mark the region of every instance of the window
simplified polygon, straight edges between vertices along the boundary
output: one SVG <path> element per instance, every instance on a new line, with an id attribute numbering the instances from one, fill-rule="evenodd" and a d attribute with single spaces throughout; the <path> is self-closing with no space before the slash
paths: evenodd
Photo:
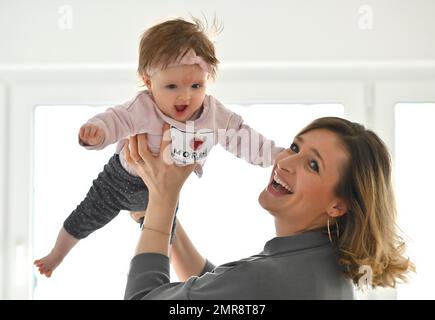
<path id="1" fill-rule="evenodd" d="M 434 196 L 435 171 L 431 168 L 432 162 L 435 157 L 433 124 L 435 117 L 435 103 L 400 103 L 395 106 L 396 122 L 396 191 L 398 207 L 398 214 L 399 224 L 405 235 L 405 240 L 408 245 L 407 253 L 412 261 L 416 264 L 417 274 L 411 274 L 410 282 L 399 286 L 398 293 L 398 299 L 434 299 L 433 289 L 435 285 L 435 280 L 432 275 L 435 262 L 435 256 L 433 248 L 433 227 L 435 223 L 435 217 L 432 200 Z"/>
<path id="2" fill-rule="evenodd" d="M 115 150 L 113 145 L 101 151 L 88 151 L 78 145 L 78 128 L 88 119 L 97 113 L 107 109 L 103 107 L 75 106 L 40 106 L 35 109 L 34 162 L 34 248 L 35 258 L 41 258 L 51 250 L 64 220 L 85 196 L 91 184 Z M 133 254 L 139 228 L 131 219 L 126 212 L 121 212 L 114 221 L 78 243 L 53 274 L 52 278 L 48 279 L 37 274 L 35 280 L 34 299 L 122 299 L 129 262 Z"/>

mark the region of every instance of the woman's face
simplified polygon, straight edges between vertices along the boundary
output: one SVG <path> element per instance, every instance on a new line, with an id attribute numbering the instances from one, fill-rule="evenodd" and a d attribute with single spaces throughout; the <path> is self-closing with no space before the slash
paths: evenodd
<path id="1" fill-rule="evenodd" d="M 325 129 L 316 129 L 296 137 L 290 147 L 279 154 L 276 159 L 269 183 L 259 197 L 260 204 L 279 220 L 300 231 L 317 227 L 324 226 L 328 217 L 337 217 L 345 213 L 346 208 L 343 201 L 336 196 L 334 191 L 341 175 L 342 169 L 348 160 L 348 156 L 335 133 Z"/>

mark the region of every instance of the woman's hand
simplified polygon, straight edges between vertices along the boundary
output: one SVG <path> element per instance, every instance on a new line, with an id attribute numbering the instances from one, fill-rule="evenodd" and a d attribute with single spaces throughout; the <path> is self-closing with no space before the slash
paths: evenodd
<path id="1" fill-rule="evenodd" d="M 156 201 L 174 199 L 178 200 L 179 193 L 184 183 L 190 174 L 195 169 L 195 164 L 184 166 L 178 166 L 174 165 L 171 155 L 171 149 L 169 125 L 165 124 L 162 129 L 163 135 L 160 147 L 160 154 L 157 156 L 152 155 L 148 149 L 147 134 L 141 134 L 130 137 L 124 150 L 126 159 L 130 166 L 134 168 L 137 173 L 143 180 L 149 190 L 150 200 Z"/>
<path id="2" fill-rule="evenodd" d="M 148 149 L 148 144 L 146 134 L 141 134 L 136 136 L 130 137 L 128 143 L 125 147 L 124 155 L 129 165 L 133 167 L 144 182 L 148 188 L 149 195 L 148 204 L 141 234 L 136 250 L 136 254 L 147 253 L 158 253 L 169 256 L 169 242 L 173 219 L 175 212 L 180 190 L 187 178 L 193 170 L 196 165 L 180 166 L 175 166 L 170 156 L 171 150 L 169 127 L 167 124 L 162 127 L 163 133 L 162 141 L 160 147 L 160 154 L 157 156 L 152 155 Z"/>

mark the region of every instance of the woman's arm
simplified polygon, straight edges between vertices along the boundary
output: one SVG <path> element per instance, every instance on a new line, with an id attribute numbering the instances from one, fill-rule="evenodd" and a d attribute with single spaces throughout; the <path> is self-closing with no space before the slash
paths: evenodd
<path id="1" fill-rule="evenodd" d="M 177 219 L 176 235 L 173 241 L 171 248 L 171 262 L 180 281 L 185 281 L 192 276 L 199 276 L 203 272 L 206 262 L 206 261 L 197 250 L 186 233 L 179 221 Z"/>
<path id="2" fill-rule="evenodd" d="M 194 169 L 194 165 L 179 167 L 174 165 L 170 155 L 171 150 L 170 141 L 169 127 L 166 123 L 163 128 L 163 134 L 159 156 L 153 156 L 148 149 L 146 134 L 141 134 L 130 138 L 124 149 L 125 158 L 132 167 L 142 179 L 148 188 L 148 202 L 147 213 L 143 224 L 143 228 L 136 249 L 136 254 L 131 263 L 125 293 L 125 299 L 140 299 L 170 283 L 169 272 L 169 245 L 171 229 L 180 191 L 187 178 Z"/>
<path id="3" fill-rule="evenodd" d="M 148 149 L 148 144 L 146 134 L 141 134 L 130 138 L 125 148 L 125 158 L 143 180 L 148 189 L 149 197 L 147 211 L 143 225 L 143 229 L 136 250 L 136 255 L 144 253 L 157 253 L 169 257 L 169 244 L 171 229 L 180 191 L 187 178 L 194 169 L 194 165 L 182 166 L 182 167 L 174 165 L 170 155 L 170 144 L 169 125 L 165 124 L 163 128 L 163 134 L 159 156 L 153 156 Z"/>
<path id="4" fill-rule="evenodd" d="M 179 280 L 184 282 L 185 281 L 192 276 L 199 276 L 208 271 L 212 270 L 215 267 L 202 256 L 191 241 L 178 219 L 176 222 L 177 227 L 171 231 L 177 234 L 173 236 L 173 241 L 170 247 L 171 264 L 174 268 Z M 130 215 L 135 221 L 139 223 L 141 219 L 144 219 L 146 211 L 142 211 L 140 212 L 131 212 Z"/>

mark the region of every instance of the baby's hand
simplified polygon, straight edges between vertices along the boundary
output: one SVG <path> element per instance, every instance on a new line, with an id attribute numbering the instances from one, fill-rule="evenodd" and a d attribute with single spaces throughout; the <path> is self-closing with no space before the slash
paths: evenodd
<path id="1" fill-rule="evenodd" d="M 100 128 L 97 126 L 90 124 L 84 124 L 80 129 L 79 134 L 79 138 L 82 143 L 89 146 L 97 145 L 103 140 L 104 136 L 104 131 Z"/>

